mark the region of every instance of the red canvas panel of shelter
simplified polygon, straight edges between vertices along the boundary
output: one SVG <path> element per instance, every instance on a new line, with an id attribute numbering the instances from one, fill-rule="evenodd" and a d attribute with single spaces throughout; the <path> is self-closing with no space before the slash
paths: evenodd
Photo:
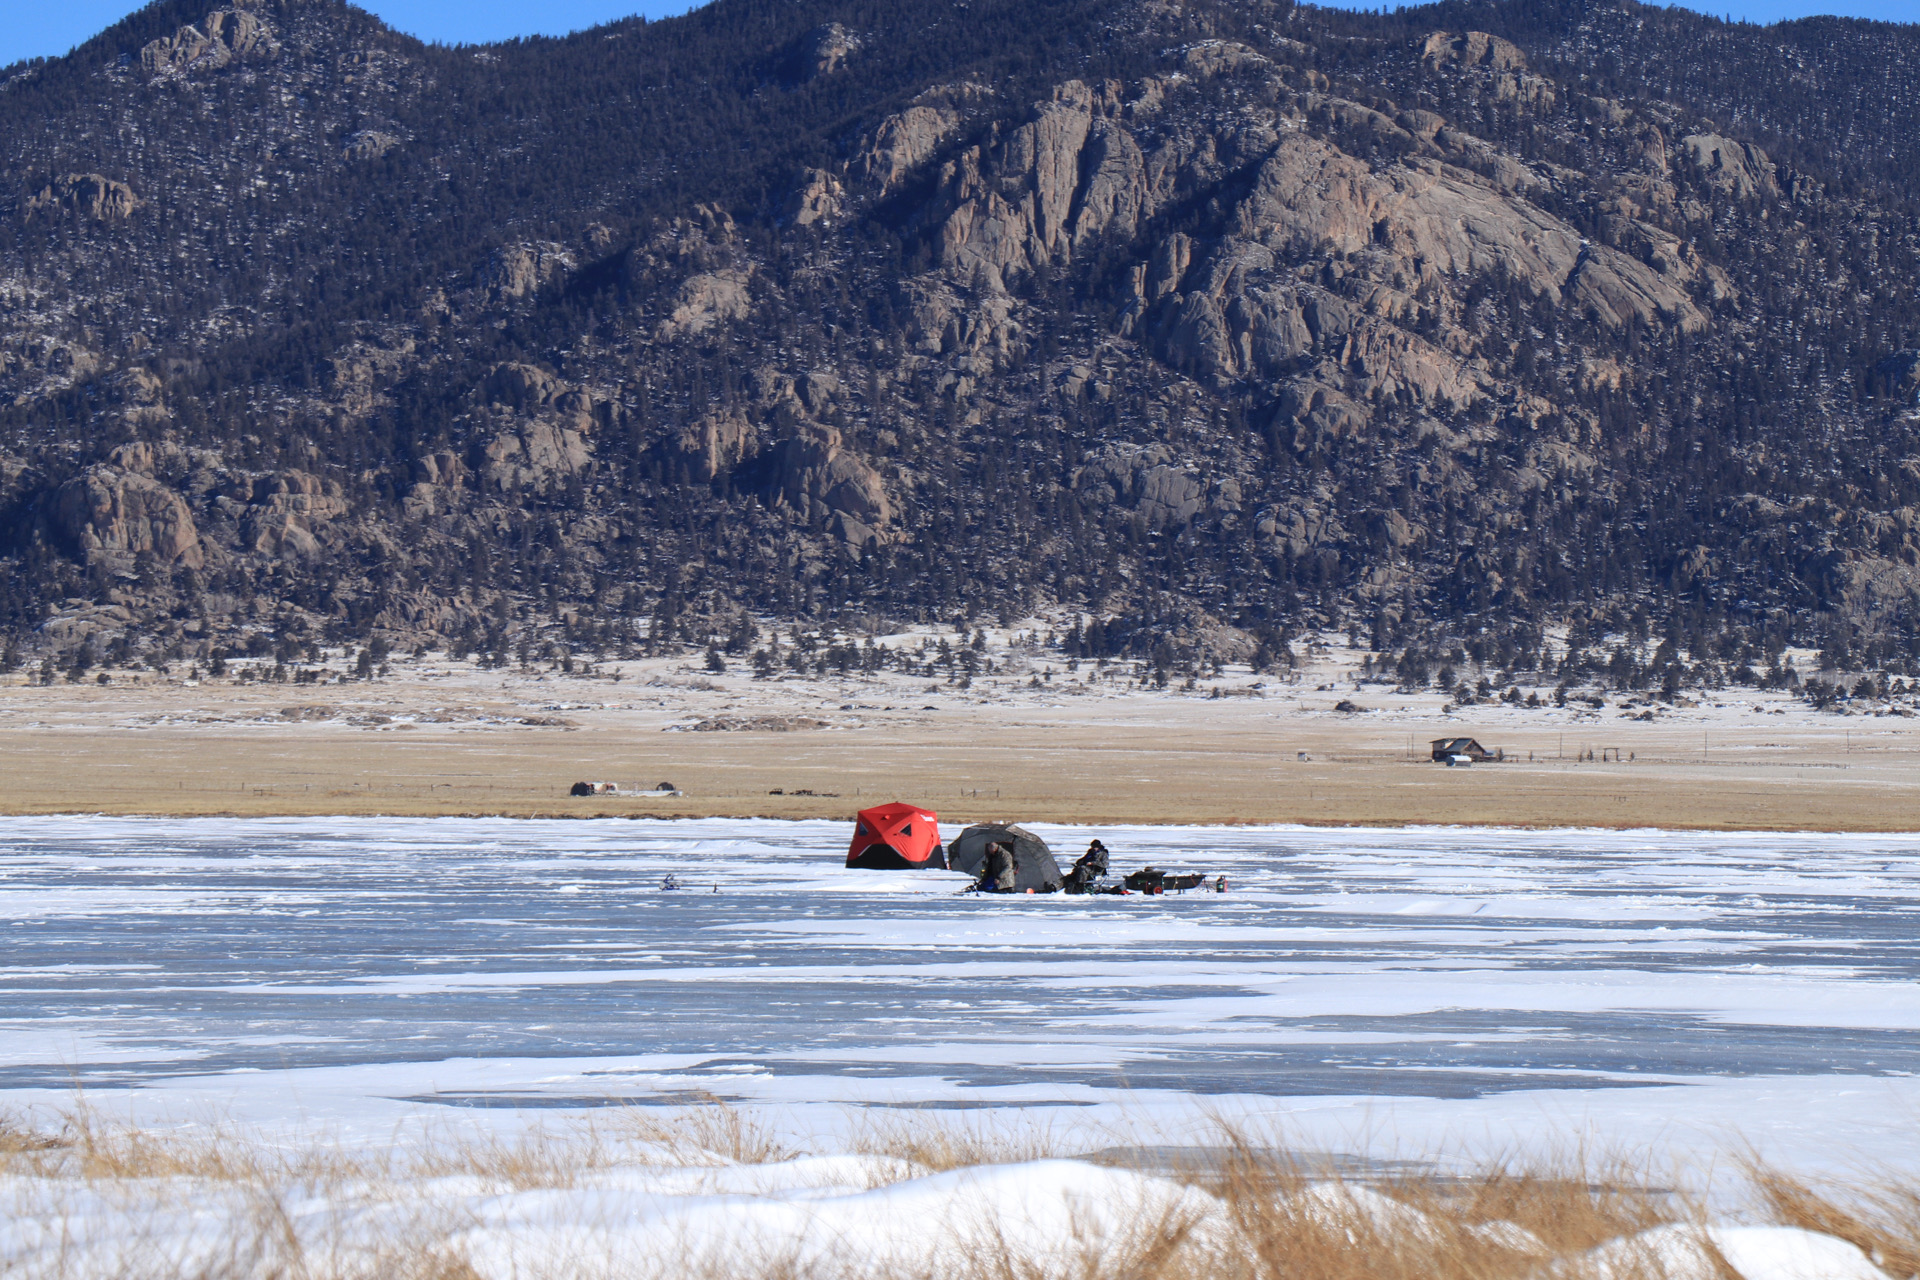
<path id="1" fill-rule="evenodd" d="M 894 803 L 859 811 L 846 863 L 848 868 L 887 869 L 945 869 L 947 865 L 939 837 L 936 813 L 919 807 L 902 803 Z"/>

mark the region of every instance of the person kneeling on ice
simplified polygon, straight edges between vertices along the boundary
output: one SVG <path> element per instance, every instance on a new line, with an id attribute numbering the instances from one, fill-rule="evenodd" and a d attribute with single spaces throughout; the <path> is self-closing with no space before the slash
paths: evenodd
<path id="1" fill-rule="evenodd" d="M 1017 875 L 1017 866 L 1012 850 L 1000 841 L 987 844 L 984 853 L 984 861 L 980 878 L 972 888 L 978 892 L 1012 893 L 1016 891 Z"/>
<path id="2" fill-rule="evenodd" d="M 1007 843 L 1000 842 L 991 846 L 988 855 L 988 866 L 994 891 L 1001 893 L 1017 892 L 1018 864 L 1015 848 Z"/>
<path id="3" fill-rule="evenodd" d="M 1063 879 L 1062 889 L 1068 894 L 1083 894 L 1089 891 L 1092 884 L 1106 876 L 1109 868 L 1109 850 L 1096 838 Z"/>

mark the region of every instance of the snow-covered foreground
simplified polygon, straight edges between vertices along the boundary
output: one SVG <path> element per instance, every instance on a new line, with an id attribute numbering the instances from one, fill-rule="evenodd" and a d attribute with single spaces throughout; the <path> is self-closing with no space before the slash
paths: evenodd
<path id="1" fill-rule="evenodd" d="M 805 1161 L 751 1153 L 690 1183 L 644 1153 L 551 1188 L 408 1184 L 502 1275 L 533 1275 L 561 1254 L 655 1257 L 676 1232 L 690 1250 L 717 1222 L 767 1255 L 845 1258 L 844 1238 L 879 1266 L 919 1268 L 938 1235 L 900 1225 L 917 1217 L 965 1233 L 964 1209 L 1019 1237 L 1002 1202 L 1036 1216 L 1035 1241 L 1103 1239 L 1142 1214 L 1099 1215 L 1133 1197 L 1198 1221 L 1212 1211 L 1151 1170 L 1234 1125 L 1296 1152 L 1337 1153 L 1362 1172 L 1399 1158 L 1465 1165 L 1586 1146 L 1698 1169 L 1747 1143 L 1773 1164 L 1820 1174 L 1867 1163 L 1920 1166 L 1919 838 L 1446 830 L 1040 829 L 1067 861 L 1096 833 L 1114 850 L 1117 871 L 1147 863 L 1227 875 L 1230 892 L 1163 897 L 958 897 L 958 874 L 845 872 L 843 824 L 339 820 L 163 821 L 11 818 L 0 851 L 0 1108 L 49 1133 L 80 1087 L 93 1114 L 178 1134 L 239 1125 L 256 1141 L 418 1152 L 721 1098 Z M 1149 1173 L 1049 1161 L 943 1174 L 900 1164 L 862 1138 L 931 1114 L 1058 1155 L 1104 1151 Z M 32 1196 L 73 1194 L 44 1179 L 12 1179 L 7 1249 L 32 1253 L 36 1220 L 110 1249 L 143 1237 L 127 1230 L 81 1231 Z M 419 1206 L 387 1187 L 368 1209 L 334 1187 L 310 1206 L 341 1239 Z M 99 1222 L 148 1213 L 157 1234 L 198 1196 L 93 1190 Z"/>
<path id="2" fill-rule="evenodd" d="M 13 1177 L 0 1182 L 0 1275 L 41 1280 L 81 1277 L 311 1277 L 315 1280 L 408 1276 L 474 1280 L 685 1280 L 689 1277 L 846 1280 L 1005 1280 L 1294 1280 L 1317 1276 L 1467 1276 L 1493 1280 L 1728 1280 L 1727 1265 L 1740 1280 L 1890 1280 L 1878 1265 L 1910 1243 L 1855 1220 L 1838 1227 L 1857 1239 L 1782 1223 L 1726 1225 L 1668 1216 L 1650 1198 L 1623 1196 L 1593 1212 L 1584 1189 L 1574 1198 L 1515 1197 L 1511 1205 L 1534 1226 L 1436 1201 L 1415 1185 L 1392 1197 L 1351 1182 L 1244 1177 L 1205 1184 L 1056 1158 L 935 1170 L 881 1154 L 803 1157 L 750 1165 L 634 1143 L 622 1165 L 579 1169 L 565 1179 L 474 1174 L 404 1179 L 182 1176 L 106 1178 Z"/>

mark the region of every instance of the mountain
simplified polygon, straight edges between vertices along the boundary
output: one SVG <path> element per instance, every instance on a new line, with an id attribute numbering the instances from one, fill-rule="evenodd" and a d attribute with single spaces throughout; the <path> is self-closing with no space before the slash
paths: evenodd
<path id="1" fill-rule="evenodd" d="M 1303 628 L 1345 628 L 1420 677 L 1437 660 L 1536 666 L 1548 628 L 1569 627 L 1561 669 L 1634 683 L 1776 678 L 1784 645 L 1819 644 L 1839 669 L 1913 673 L 1920 643 L 1920 27 L 1821 19 L 1760 29 L 1616 0 L 1483 0 L 1369 16 L 1249 0 L 719 0 L 683 18 L 477 48 L 426 47 L 333 0 L 160 0 L 63 58 L 0 70 L 0 616 L 12 661 L 172 661 L 232 650 L 299 658 L 321 642 L 437 643 L 497 657 L 707 642 L 745 649 L 766 621 L 839 629 L 1077 610 L 1070 646 L 1170 665 L 1278 657 Z"/>

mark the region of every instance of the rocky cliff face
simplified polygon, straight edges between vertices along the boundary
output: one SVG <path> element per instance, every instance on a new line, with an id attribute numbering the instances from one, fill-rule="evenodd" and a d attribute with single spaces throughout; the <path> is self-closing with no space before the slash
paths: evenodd
<path id="1" fill-rule="evenodd" d="M 899 618 L 1062 605 L 1111 618 L 1110 646 L 1244 653 L 1294 626 L 1343 624 L 1392 643 L 1426 630 L 1523 638 L 1556 621 L 1600 631 L 1660 628 L 1761 661 L 1790 636 L 1912 654 L 1920 501 L 1915 379 L 1920 176 L 1799 148 L 1828 117 L 1769 99 L 1766 136 L 1743 132 L 1722 73 L 1695 99 L 1630 24 L 1680 21 L 1611 0 L 1363 16 L 1257 3 L 902 6 L 881 24 L 816 3 L 774 15 L 719 2 L 684 19 L 488 50 L 427 50 L 328 0 L 273 0 L 213 9 L 166 0 L 60 61 L 9 72 L 0 106 L 0 164 L 0 622 L 35 645 L 72 646 L 109 615 L 134 651 L 183 652 L 252 631 L 458 637 L 696 635 L 746 610 L 783 617 Z M 1713 49 L 1765 71 L 1797 30 L 1710 27 Z M 1914 30 L 1858 25 L 1835 46 L 1920 51 Z M 1880 58 L 1896 97 L 1912 60 Z"/>
<path id="2" fill-rule="evenodd" d="M 127 184 L 108 179 L 98 174 L 67 174 L 61 176 L 26 201 L 25 210 L 27 214 L 65 212 L 96 220 L 114 220 L 129 218 L 141 203 Z"/>
<path id="3" fill-rule="evenodd" d="M 62 530 L 89 563 L 117 572 L 132 572 L 139 557 L 148 556 L 159 565 L 197 567 L 204 563 L 204 552 L 190 508 L 179 492 L 154 476 L 154 449 L 144 443 L 118 447 L 106 462 L 93 466 L 67 482 L 54 495 L 55 518 Z"/>
<path id="4" fill-rule="evenodd" d="M 139 58 L 143 71 L 158 77 L 215 72 L 241 59 L 270 59 L 281 51 L 275 27 L 261 17 L 254 6 L 213 9 L 197 24 L 182 25 L 173 35 L 156 39 L 141 47 Z"/>

